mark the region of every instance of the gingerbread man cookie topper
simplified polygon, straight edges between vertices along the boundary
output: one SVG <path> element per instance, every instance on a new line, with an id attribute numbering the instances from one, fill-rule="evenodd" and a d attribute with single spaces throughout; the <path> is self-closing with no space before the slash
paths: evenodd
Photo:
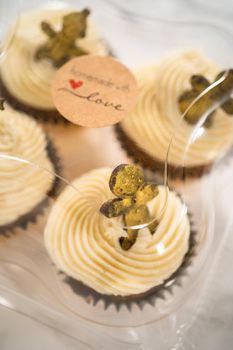
<path id="1" fill-rule="evenodd" d="M 158 223 L 156 220 L 152 221 L 147 205 L 148 202 L 158 195 L 158 186 L 153 183 L 149 183 L 145 182 L 143 171 L 138 165 L 122 164 L 113 170 L 110 178 L 109 185 L 110 189 L 116 198 L 108 201 L 103 204 L 100 209 L 100 212 L 107 217 L 111 218 L 123 215 L 123 220 L 126 227 L 127 237 L 120 237 L 119 242 L 123 250 L 129 250 L 136 241 L 139 229 L 133 228 L 133 226 L 144 225 L 142 224 L 150 223 L 148 227 L 152 235 L 154 233 Z"/>
<path id="2" fill-rule="evenodd" d="M 200 75 L 193 75 L 190 80 L 191 86 L 192 88 L 189 90 L 184 92 L 179 98 L 178 102 L 180 111 L 182 114 L 185 113 L 184 118 L 189 124 L 196 124 L 201 117 L 212 107 L 214 102 L 220 102 L 220 107 L 225 113 L 229 115 L 233 115 L 233 100 L 231 97 L 233 90 L 233 69 L 229 69 L 228 71 L 224 71 L 219 73 L 216 77 L 213 84 L 222 78 L 224 78 L 219 83 L 215 85 L 208 91 L 192 106 L 188 109 L 192 102 L 206 89 L 212 85 L 204 76 Z M 212 125 L 213 121 L 214 112 L 209 114 L 209 115 L 204 124 L 204 126 L 208 128 Z"/>
<path id="3" fill-rule="evenodd" d="M 86 33 L 87 23 L 87 18 L 90 13 L 89 9 L 85 9 L 80 12 L 73 12 L 64 16 L 63 21 L 62 29 L 57 32 L 53 28 L 49 23 L 45 22 L 41 22 L 41 28 L 44 33 L 48 36 L 48 40 L 38 48 L 35 54 L 35 59 L 37 60 L 46 59 L 44 58 L 50 59 L 55 67 L 59 67 L 72 58 L 83 55 L 88 54 L 87 52 L 77 45 L 77 40 L 85 37 Z"/>
<path id="4" fill-rule="evenodd" d="M 4 105 L 5 101 L 1 96 L 0 98 L 0 111 L 1 111 L 5 110 L 5 106 Z"/>

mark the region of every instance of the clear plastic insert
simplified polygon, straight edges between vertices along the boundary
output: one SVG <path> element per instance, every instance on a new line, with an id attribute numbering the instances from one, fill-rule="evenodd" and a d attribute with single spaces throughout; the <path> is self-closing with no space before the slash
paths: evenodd
<path id="1" fill-rule="evenodd" d="M 64 320 L 69 320 L 70 324 L 75 324 L 77 320 L 87 320 L 99 325 L 122 327 L 137 326 L 158 321 L 181 306 L 186 298 L 193 295 L 194 286 L 198 284 L 199 277 L 208 270 L 208 254 L 211 247 L 220 239 L 213 236 L 214 228 L 214 211 L 211 188 L 212 175 L 188 183 L 170 184 L 167 180 L 169 176 L 169 147 L 167 156 L 168 168 L 164 168 L 164 176 L 161 181 L 164 186 L 175 187 L 186 204 L 197 233 L 195 247 L 195 253 L 185 275 L 180 279 L 180 285 L 171 286 L 172 292 L 166 291 L 164 298 L 157 298 L 154 305 L 147 304 L 141 309 L 134 304 L 130 310 L 123 305 L 119 310 L 112 305 L 106 309 L 104 303 L 100 301 L 95 305 L 86 298 L 75 292 L 66 281 L 66 277 L 52 262 L 48 255 L 44 245 L 43 235 L 48 216 L 57 198 L 58 193 L 69 187 L 71 192 L 82 194 L 85 199 L 86 192 L 81 188 L 71 185 L 70 181 L 92 169 L 107 166 L 112 168 L 121 163 L 126 163 L 130 161 L 120 147 L 111 128 L 96 130 L 81 129 L 73 126 L 45 126 L 46 131 L 53 139 L 59 150 L 59 155 L 63 162 L 62 175 L 51 172 L 42 166 L 21 158 L 16 155 L 8 155 L 2 152 L 0 156 L 0 169 L 5 170 L 6 160 L 11 169 L 18 169 L 27 174 L 33 173 L 35 177 L 40 176 L 57 183 L 56 191 L 44 196 L 42 192 L 40 197 L 46 200 L 45 206 L 34 213 L 35 224 L 29 219 L 26 227 L 14 229 L 14 235 L 11 231 L 1 236 L 0 252 L 1 270 L 0 279 L 1 303 L 8 307 L 18 310 L 49 324 L 61 329 L 64 324 Z M 107 11 L 104 17 L 104 4 L 103 11 L 95 12 L 99 23 L 105 18 L 102 28 L 111 22 L 119 28 L 118 34 L 114 33 L 111 25 L 108 35 L 110 39 L 112 33 L 112 42 L 116 47 L 116 52 L 123 61 L 138 65 L 149 58 L 158 57 L 160 53 L 171 49 L 167 43 L 161 43 L 160 38 L 156 41 L 156 45 L 150 45 L 155 42 L 156 27 L 163 25 L 158 21 L 152 28 L 151 23 L 147 23 L 142 27 L 141 22 L 133 24 L 134 35 L 128 31 L 126 36 L 122 36 L 122 31 L 130 24 L 122 18 L 113 18 L 112 9 Z M 178 42 L 180 47 L 187 44 L 198 45 L 196 36 L 190 33 L 195 33 L 196 27 L 188 28 L 179 24 L 175 28 L 173 23 L 172 27 L 175 32 L 171 39 L 179 38 Z M 39 189 L 25 179 L 13 176 L 11 185 L 18 189 L 26 187 L 28 198 L 38 196 Z M 205 137 L 205 133 L 200 135 L 206 116 L 190 130 L 190 138 L 184 153 L 183 168 L 186 164 L 185 154 L 198 137 Z M 218 31 L 212 34 L 224 50 L 226 65 L 231 56 L 230 41 L 225 35 Z M 206 50 L 216 57 L 221 58 L 209 39 Z M 170 144 L 171 150 L 175 138 L 179 135 L 180 121 L 177 121 L 177 126 Z M 125 49 L 126 40 L 131 42 L 132 51 L 130 56 Z M 118 36 L 122 39 L 121 45 L 117 47 L 113 40 Z M 155 219 L 159 219 L 165 210 L 167 196 L 160 214 Z M 97 209 L 102 203 L 93 202 L 88 204 Z M 139 52 L 138 39 L 146 46 Z M 204 26 L 205 33 L 211 33 L 210 28 Z M 103 147 L 102 139 L 110 147 Z M 166 23 L 166 30 L 171 30 L 171 26 Z M 72 329 L 63 331 L 72 333 Z M 203 38 L 202 47 L 206 45 Z M 96 341 L 94 334 L 92 341 Z M 216 173 L 219 168 L 216 164 Z"/>

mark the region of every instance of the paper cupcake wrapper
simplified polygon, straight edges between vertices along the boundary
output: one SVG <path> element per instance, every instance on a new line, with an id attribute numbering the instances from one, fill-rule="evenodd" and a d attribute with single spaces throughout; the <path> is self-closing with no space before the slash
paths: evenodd
<path id="1" fill-rule="evenodd" d="M 42 109 L 35 108 L 20 101 L 11 94 L 0 78 L 0 87 L 1 97 L 2 97 L 15 109 L 23 112 L 31 116 L 40 121 L 52 123 L 56 124 L 60 123 L 65 124 L 69 124 L 68 120 L 63 117 L 62 116 L 56 109 L 48 110 L 40 110 Z"/>
<path id="2" fill-rule="evenodd" d="M 155 306 L 158 299 L 166 300 L 167 293 L 173 296 L 174 292 L 174 288 L 178 286 L 182 288 L 183 282 L 183 278 L 188 275 L 187 268 L 191 265 L 193 260 L 196 255 L 195 248 L 197 244 L 197 232 L 194 228 L 194 224 L 192 222 L 190 214 L 189 214 L 191 229 L 189 241 L 189 249 L 184 258 L 182 263 L 175 273 L 174 273 L 160 285 L 155 287 L 144 293 L 139 294 L 125 297 L 109 295 L 104 295 L 97 292 L 91 288 L 85 285 L 81 282 L 74 279 L 60 272 L 64 277 L 63 281 L 70 286 L 74 293 L 80 296 L 89 304 L 96 305 L 101 301 L 104 305 L 105 310 L 113 304 L 118 312 L 122 306 L 126 306 L 129 311 L 133 310 L 134 305 L 137 305 L 139 309 L 143 309 L 147 304 Z"/>
<path id="3" fill-rule="evenodd" d="M 20 228 L 26 230 L 30 223 L 36 223 L 39 217 L 44 214 L 45 209 L 49 204 L 49 197 L 53 197 L 58 195 L 60 186 L 60 181 L 56 176 L 53 183 L 53 184 L 50 190 L 45 194 L 45 198 L 39 203 L 27 214 L 23 215 L 13 222 L 3 226 L 0 226 L 0 234 L 7 237 L 13 233 L 16 228 Z M 58 155 L 57 151 L 52 141 L 47 137 L 47 145 L 46 149 L 49 157 L 54 167 L 54 172 L 57 174 L 61 173 L 61 168 L 62 170 L 60 159 Z"/>
<path id="4" fill-rule="evenodd" d="M 61 115 L 55 108 L 53 109 L 48 109 L 46 110 L 33 107 L 27 104 L 22 102 L 12 95 L 9 91 L 0 76 L 0 92 L 1 92 L 0 96 L 4 98 L 14 109 L 21 111 L 32 116 L 39 121 L 46 122 L 44 123 L 61 124 L 68 125 L 72 123 L 68 121 L 68 120 Z M 102 40 L 103 42 L 108 49 L 109 56 L 116 57 L 113 51 L 107 42 L 103 39 Z"/>
<path id="5" fill-rule="evenodd" d="M 163 176 L 164 172 L 164 168 L 165 164 L 159 160 L 151 157 L 143 150 L 133 141 L 128 137 L 119 124 L 114 127 L 116 136 L 121 145 L 122 148 L 132 160 L 136 163 L 149 170 L 155 174 L 157 173 Z M 188 178 L 197 178 L 201 177 L 205 174 L 209 173 L 212 167 L 212 163 L 205 164 L 198 166 L 188 167 L 176 166 L 168 163 L 168 177 L 172 179 L 179 179 L 184 181 Z"/>

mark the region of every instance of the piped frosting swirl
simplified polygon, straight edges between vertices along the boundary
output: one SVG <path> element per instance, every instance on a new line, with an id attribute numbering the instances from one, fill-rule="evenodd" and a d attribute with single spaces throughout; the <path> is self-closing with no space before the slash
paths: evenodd
<path id="1" fill-rule="evenodd" d="M 54 169 L 46 150 L 47 144 L 47 140 L 45 135 L 41 128 L 33 119 L 22 113 L 17 112 L 8 107 L 0 113 L 0 214 L 0 227 L 7 225 L 12 223 L 22 216 L 28 213 L 45 198 L 47 194 L 53 185 L 54 177 L 53 173 Z M 17 158 L 31 162 L 36 165 L 31 165 L 17 159 Z"/>

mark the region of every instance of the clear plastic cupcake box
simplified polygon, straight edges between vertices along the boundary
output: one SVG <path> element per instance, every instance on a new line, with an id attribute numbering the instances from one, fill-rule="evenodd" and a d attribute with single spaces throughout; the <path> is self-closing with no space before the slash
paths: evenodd
<path id="1" fill-rule="evenodd" d="M 142 339 L 147 334 L 146 327 L 152 330 L 151 340 L 161 344 L 161 350 L 169 344 L 181 348 L 180 337 L 184 340 L 194 321 L 198 323 L 199 311 L 205 310 L 206 297 L 204 291 L 208 290 L 208 282 L 214 274 L 220 261 L 224 258 L 224 246 L 229 239 L 232 225 L 227 204 L 233 191 L 231 180 L 232 159 L 230 152 L 217 162 L 209 174 L 195 180 L 171 182 L 170 186 L 175 188 L 186 205 L 195 233 L 192 253 L 179 278 L 170 279 L 161 293 L 153 300 L 139 308 L 136 302 L 116 308 L 114 303 L 107 306 L 102 300 L 95 300 L 79 293 L 66 282 L 66 276 L 58 270 L 49 257 L 44 245 L 43 235 L 46 222 L 52 207 L 56 200 L 56 194 L 48 195 L 47 205 L 36 217 L 36 222 L 31 222 L 25 227 L 19 227 L 0 236 L 0 303 L 5 306 L 28 316 L 78 340 L 81 348 L 94 348 L 113 349 L 121 347 L 127 349 L 142 348 Z M 114 2 L 96 1 L 70 1 L 65 3 L 60 1 L 40 2 L 22 1 L 11 13 L 12 24 L 17 20 L 17 13 L 42 7 L 57 8 L 67 6 L 78 8 L 89 7 L 92 12 L 93 20 L 117 58 L 130 68 L 156 61 L 169 52 L 196 47 L 224 68 L 230 67 L 233 57 L 233 37 L 213 26 L 209 26 L 203 23 L 186 23 L 148 18 L 132 13 Z M 107 166 L 113 168 L 119 164 L 130 162 L 117 140 L 112 127 L 93 129 L 82 128 L 72 125 L 52 125 L 46 124 L 42 126 L 55 145 L 63 169 L 56 174 L 50 172 L 39 164 L 33 164 L 27 160 L 0 154 L 0 169 L 4 169 L 6 159 L 11 162 L 13 168 L 25 168 L 25 172 L 43 173 L 52 179 L 56 178 L 59 192 L 68 186 L 70 190 L 85 195 L 83 190 L 69 184 L 73 179 L 93 169 Z M 190 135 L 190 145 L 196 141 L 195 136 L 199 129 L 194 127 Z M 36 188 L 28 185 L 28 191 L 33 194 Z M 179 122 L 174 133 L 174 138 L 179 134 Z M 7 52 L 10 43 L 2 49 Z M 21 179 L 14 178 L 16 186 Z M 2 9 L 7 14 L 9 6 Z M 161 181 L 166 181 L 166 175 Z M 153 335 L 153 329 L 158 330 Z M 169 329 L 169 339 L 163 339 L 168 336 Z"/>

